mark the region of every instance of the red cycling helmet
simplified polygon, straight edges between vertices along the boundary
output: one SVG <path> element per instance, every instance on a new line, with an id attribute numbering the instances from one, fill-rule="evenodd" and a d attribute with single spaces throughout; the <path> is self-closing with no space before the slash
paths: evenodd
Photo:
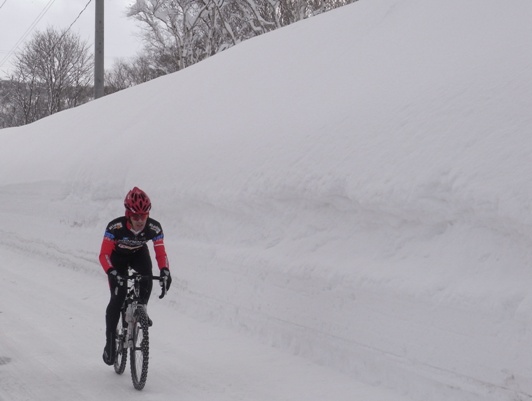
<path id="1" fill-rule="evenodd" d="M 128 192 L 124 201 L 124 205 L 126 209 L 126 213 L 129 212 L 135 214 L 148 214 L 151 208 L 151 202 L 149 198 L 145 192 L 141 190 L 137 187 L 135 187 Z"/>

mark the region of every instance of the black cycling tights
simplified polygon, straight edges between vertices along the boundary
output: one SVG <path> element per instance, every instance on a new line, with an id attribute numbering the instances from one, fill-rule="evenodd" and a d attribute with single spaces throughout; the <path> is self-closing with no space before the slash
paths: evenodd
<path id="1" fill-rule="evenodd" d="M 124 255 L 113 252 L 111 255 L 111 262 L 113 266 L 117 271 L 119 275 L 127 276 L 128 265 L 139 273 L 145 275 L 152 275 L 152 264 L 148 248 L 145 244 L 141 249 L 136 252 L 129 255 Z M 127 294 L 127 290 L 126 286 L 118 286 L 109 280 L 110 291 L 111 295 L 109 303 L 106 310 L 106 327 L 107 333 L 114 333 L 116 329 L 120 316 L 120 310 Z M 150 297 L 153 285 L 153 280 L 142 280 L 140 284 L 140 295 L 141 303 L 147 304 Z"/>

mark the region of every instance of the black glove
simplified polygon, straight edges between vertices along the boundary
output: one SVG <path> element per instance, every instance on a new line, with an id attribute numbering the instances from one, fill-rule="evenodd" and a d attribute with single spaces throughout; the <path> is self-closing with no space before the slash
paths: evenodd
<path id="1" fill-rule="evenodd" d="M 162 282 L 161 285 L 163 285 L 162 283 L 165 282 L 166 282 L 166 291 L 168 291 L 171 285 L 172 281 L 171 275 L 169 270 L 167 267 L 160 269 L 160 275 Z"/>
<path id="2" fill-rule="evenodd" d="M 118 274 L 117 270 L 114 268 L 110 268 L 107 272 L 107 274 L 109 278 L 110 283 L 117 286 L 121 286 L 125 283 L 124 277 Z"/>

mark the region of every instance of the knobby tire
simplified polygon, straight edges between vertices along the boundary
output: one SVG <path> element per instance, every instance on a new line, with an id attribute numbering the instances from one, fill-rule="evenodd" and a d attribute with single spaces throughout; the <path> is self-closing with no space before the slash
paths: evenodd
<path id="1" fill-rule="evenodd" d="M 149 326 L 148 321 L 148 317 L 143 309 L 140 308 L 135 311 L 136 316 L 135 323 L 133 327 L 133 346 L 131 347 L 130 356 L 131 374 L 134 388 L 138 390 L 142 390 L 146 383 L 148 371 L 149 355 L 149 335 L 148 330 Z"/>

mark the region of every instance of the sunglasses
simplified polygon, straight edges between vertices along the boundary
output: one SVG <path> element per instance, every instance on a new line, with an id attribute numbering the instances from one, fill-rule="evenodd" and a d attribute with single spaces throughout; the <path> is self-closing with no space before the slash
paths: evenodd
<path id="1" fill-rule="evenodd" d="M 148 215 L 149 214 L 141 214 L 133 213 L 135 214 L 131 214 L 130 217 L 133 220 L 138 221 L 147 219 Z"/>

